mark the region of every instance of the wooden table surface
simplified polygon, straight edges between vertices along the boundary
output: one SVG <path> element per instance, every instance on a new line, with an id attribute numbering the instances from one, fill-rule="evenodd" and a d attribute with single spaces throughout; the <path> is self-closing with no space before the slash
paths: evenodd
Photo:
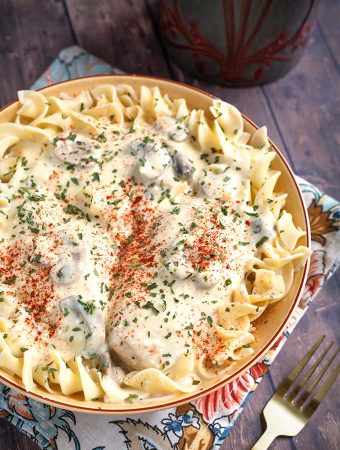
<path id="1" fill-rule="evenodd" d="M 182 81 L 202 88 L 233 104 L 260 125 L 267 124 L 270 135 L 286 156 L 296 173 L 316 184 L 319 188 L 340 199 L 340 150 L 340 87 L 339 82 L 340 60 L 340 0 L 322 0 L 319 9 L 319 18 L 304 56 L 296 68 L 281 80 L 266 86 L 253 88 L 231 89 L 198 81 L 183 72 L 167 59 L 159 38 L 154 11 L 156 0 L 0 0 L 0 106 L 16 98 L 16 90 L 29 87 L 58 54 L 61 49 L 76 44 L 81 46 L 127 72 L 157 75 Z M 221 450 L 248 450 L 262 433 L 261 412 L 264 406 L 284 376 L 320 334 L 325 333 L 329 339 L 338 340 L 339 296 L 340 277 L 338 272 L 326 285 L 302 320 L 248 404 Z M 282 450 L 336 449 L 340 447 L 340 416 L 336 395 L 340 387 L 339 381 L 321 405 L 312 420 L 298 436 L 292 439 L 278 438 L 271 448 Z M 4 420 L 0 420 L 0 450 L 32 450 L 38 447 Z M 111 449 L 116 450 L 113 443 Z"/>

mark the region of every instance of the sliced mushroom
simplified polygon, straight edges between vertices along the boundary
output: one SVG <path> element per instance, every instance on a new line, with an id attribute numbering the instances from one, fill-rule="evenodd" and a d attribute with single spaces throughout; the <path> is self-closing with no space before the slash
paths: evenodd
<path id="1" fill-rule="evenodd" d="M 158 140 L 146 136 L 144 139 L 137 139 L 133 141 L 128 145 L 128 149 L 130 150 L 131 154 L 138 157 L 138 171 L 144 178 L 153 179 L 161 177 L 170 165 L 171 159 L 167 150 L 167 145 Z"/>
<path id="2" fill-rule="evenodd" d="M 52 280 L 55 284 L 62 285 L 69 285 L 73 283 L 79 279 L 81 274 L 79 270 L 79 266 L 72 258 L 64 258 L 51 269 L 50 275 Z"/>
<path id="3" fill-rule="evenodd" d="M 98 363 L 98 370 L 104 374 L 107 374 L 112 366 L 112 359 L 106 342 L 103 342 L 98 348 L 95 354 L 97 363 Z"/>
<path id="4" fill-rule="evenodd" d="M 59 236 L 62 242 L 59 249 L 59 260 L 52 268 L 50 274 L 51 278 L 56 285 L 70 285 L 79 279 L 83 272 L 86 261 L 86 254 L 84 246 L 79 244 L 79 240 L 75 235 L 63 230 L 58 233 Z"/>
<path id="5" fill-rule="evenodd" d="M 59 138 L 55 145 L 54 154 L 62 161 L 73 165 L 78 166 L 85 168 L 93 167 L 95 163 L 94 159 L 95 160 L 98 156 L 98 142 L 92 141 L 84 136 L 76 135 L 69 133 L 73 137 Z"/>
<path id="6" fill-rule="evenodd" d="M 98 308 L 91 306 L 91 312 L 85 308 L 89 305 L 93 305 L 92 301 L 87 303 L 81 296 L 76 295 L 72 295 L 61 300 L 59 304 L 60 309 L 63 313 L 72 311 L 73 314 L 84 323 L 88 330 L 89 336 L 86 340 L 86 350 L 89 355 L 91 355 L 91 359 L 95 359 L 98 363 L 100 370 L 105 372 L 107 370 L 111 367 L 111 357 L 106 342 L 104 313 Z"/>
<path id="7" fill-rule="evenodd" d="M 131 142 L 128 144 L 127 148 L 131 153 L 132 155 L 137 156 L 143 156 L 148 152 L 152 151 L 153 147 L 151 144 L 155 141 L 152 139 L 148 139 L 144 138 L 143 140 L 141 139 L 135 139 Z"/>
<path id="8" fill-rule="evenodd" d="M 177 151 L 175 151 L 172 157 L 172 162 L 174 169 L 176 173 L 179 177 L 181 179 L 189 179 L 192 173 L 192 165 L 189 159 L 184 153 Z"/>
<path id="9" fill-rule="evenodd" d="M 75 295 L 72 295 L 61 300 L 59 304 L 60 309 L 63 313 L 65 310 L 72 311 L 76 316 L 81 317 L 89 328 L 89 325 L 87 319 L 87 315 L 84 310 L 81 306 L 78 300 L 79 300 L 79 296 Z"/>
<path id="10" fill-rule="evenodd" d="M 257 234 L 262 232 L 263 226 L 262 220 L 261 218 L 257 218 L 253 220 L 251 224 L 251 229 L 254 234 Z"/>

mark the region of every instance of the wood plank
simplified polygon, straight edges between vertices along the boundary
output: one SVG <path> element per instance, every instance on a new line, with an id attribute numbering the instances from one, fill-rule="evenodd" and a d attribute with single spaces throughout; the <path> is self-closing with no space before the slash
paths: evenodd
<path id="1" fill-rule="evenodd" d="M 257 439 L 262 433 L 264 429 L 263 419 L 261 416 L 263 409 L 268 400 L 274 392 L 268 372 L 264 377 L 257 389 L 248 402 L 246 407 L 246 411 L 242 412 L 235 425 L 232 429 L 230 434 L 224 443 L 221 447 L 221 450 L 238 450 L 249 449 L 253 446 Z M 280 450 L 290 450 L 289 440 L 282 440 Z"/>
<path id="2" fill-rule="evenodd" d="M 322 33 L 326 41 L 333 56 L 339 72 L 340 70 L 340 28 L 339 24 L 340 10 L 340 2 L 337 0 L 324 0 L 319 3 L 318 12 L 318 22 Z"/>
<path id="3" fill-rule="evenodd" d="M 27 436 L 21 432 L 13 425 L 9 423 L 5 420 L 0 418 L 0 449 L 3 450 L 38 450 L 41 448 L 36 444 Z"/>
<path id="4" fill-rule="evenodd" d="M 0 25 L 1 34 L 0 45 L 0 106 L 15 99 L 17 90 L 29 87 L 46 68 L 57 55 L 61 49 L 74 43 L 70 27 L 64 9 L 63 3 L 59 1 L 47 0 L 43 1 L 29 0 L 3 0 L 1 4 Z"/>
<path id="5" fill-rule="evenodd" d="M 326 334 L 325 342 L 339 342 L 340 338 L 340 334 L 338 324 L 338 318 L 340 315 L 340 302 L 338 301 L 339 291 L 339 284 L 336 276 L 333 276 L 320 292 L 310 307 L 306 315 L 302 318 L 297 327 L 280 353 L 270 370 L 271 377 L 276 388 L 321 334 Z M 330 449 L 336 448 L 339 441 L 340 417 L 340 413 L 336 406 L 335 396 L 340 387 L 340 377 L 337 381 L 321 404 L 310 422 L 293 441 L 297 450 L 304 450 L 310 448 L 311 442 L 313 442 L 313 448 Z M 282 448 L 279 441 L 273 445 L 273 450 Z M 322 348 L 326 347 L 325 343 Z"/>
<path id="6" fill-rule="evenodd" d="M 146 5 L 142 0 L 128 0 L 117 2 L 106 0 L 97 1 L 93 0 L 88 1 L 78 0 L 66 0 L 68 10 L 79 44 L 88 51 L 103 58 L 111 64 L 127 72 L 157 75 L 165 77 L 169 77 L 168 67 L 161 47 L 155 35 Z M 95 32 L 92 32 L 96 23 Z"/>
<path id="7" fill-rule="evenodd" d="M 279 81 L 263 87 L 280 128 L 286 146 L 293 162 L 293 166 L 297 174 L 316 184 L 319 188 L 336 197 L 340 198 L 339 171 L 339 149 L 340 139 L 337 127 L 340 120 L 340 87 L 338 73 L 326 44 L 317 27 L 313 33 L 309 44 L 301 61 L 292 71 Z"/>

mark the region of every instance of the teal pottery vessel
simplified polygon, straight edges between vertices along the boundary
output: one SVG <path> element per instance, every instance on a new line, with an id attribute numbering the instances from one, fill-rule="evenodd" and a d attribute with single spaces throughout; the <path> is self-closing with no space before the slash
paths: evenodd
<path id="1" fill-rule="evenodd" d="M 159 0 L 160 30 L 164 44 L 170 57 L 182 68 L 196 77 L 229 86 L 250 86 L 264 84 L 280 78 L 296 65 L 302 55 L 315 20 L 318 0 Z"/>

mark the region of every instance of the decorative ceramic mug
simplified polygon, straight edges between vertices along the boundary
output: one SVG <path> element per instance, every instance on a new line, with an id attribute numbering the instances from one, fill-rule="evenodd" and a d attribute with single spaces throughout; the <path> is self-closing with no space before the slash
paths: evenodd
<path id="1" fill-rule="evenodd" d="M 249 86 L 267 83 L 275 80 L 286 74 L 300 59 L 314 21 L 318 0 L 160 0 L 160 28 L 166 48 L 171 58 L 181 67 L 195 76 L 226 85 L 237 86 Z"/>

